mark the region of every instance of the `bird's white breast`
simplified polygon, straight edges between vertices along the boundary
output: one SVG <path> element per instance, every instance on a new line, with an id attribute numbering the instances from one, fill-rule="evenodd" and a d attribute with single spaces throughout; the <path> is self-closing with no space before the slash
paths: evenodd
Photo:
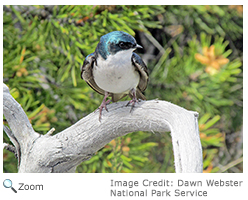
<path id="1" fill-rule="evenodd" d="M 105 61 L 100 55 L 97 61 L 97 67 L 95 64 L 93 68 L 93 73 L 94 79 L 97 85 L 102 89 L 108 92 L 115 93 L 128 93 L 131 89 L 136 88 L 139 82 L 140 77 L 138 73 L 135 69 L 131 62 L 132 50 L 125 50 L 127 51 L 122 51 L 118 52 L 114 55 L 109 55 Z"/>

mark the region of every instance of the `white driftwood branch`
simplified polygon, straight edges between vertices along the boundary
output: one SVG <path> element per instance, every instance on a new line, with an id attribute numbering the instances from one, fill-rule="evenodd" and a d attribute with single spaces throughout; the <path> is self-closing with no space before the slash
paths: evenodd
<path id="1" fill-rule="evenodd" d="M 34 131 L 25 113 L 18 102 L 10 95 L 8 87 L 4 83 L 3 90 L 3 112 L 8 122 L 10 129 L 6 132 L 17 149 L 20 162 L 19 168 L 19 172 L 74 172 L 77 165 L 83 161 L 88 159 L 96 152 L 103 147 L 113 139 L 135 131 L 148 131 L 164 133 L 171 130 L 176 172 L 202 172 L 202 149 L 199 136 L 198 123 L 197 121 L 198 113 L 186 110 L 169 102 L 153 100 L 149 101 L 142 101 L 136 104 L 132 112 L 130 114 L 130 107 L 126 107 L 127 102 L 119 102 L 108 105 L 109 112 L 103 111 L 101 123 L 99 120 L 99 112 L 93 112 L 65 130 L 52 136 L 51 134 L 41 135 Z"/>

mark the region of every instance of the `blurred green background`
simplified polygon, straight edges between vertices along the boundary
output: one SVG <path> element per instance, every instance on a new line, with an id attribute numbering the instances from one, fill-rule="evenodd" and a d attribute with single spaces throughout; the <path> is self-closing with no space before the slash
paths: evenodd
<path id="1" fill-rule="evenodd" d="M 203 148 L 204 172 L 243 172 L 243 134 L 242 130 L 243 110 L 243 6 L 239 5 L 231 6 L 141 6 L 97 6 L 3 6 L 3 81 L 10 89 L 11 95 L 21 104 L 34 128 L 37 132 L 44 134 L 54 126 L 56 130 L 55 134 L 76 122 L 83 117 L 92 112 L 100 105 L 103 97 L 92 90 L 80 77 L 80 68 L 86 56 L 93 52 L 101 36 L 109 32 L 117 30 L 125 31 L 134 36 L 143 49 L 137 52 L 148 66 L 150 77 L 149 83 L 144 95 L 149 99 L 159 99 L 168 101 L 190 110 L 199 112 L 199 127 L 201 140 Z M 77 167 L 77 172 L 174 172 L 174 164 L 170 133 L 161 134 L 140 132 L 135 132 L 112 141 L 99 151 L 89 160 L 84 162 Z M 3 150 L 3 157 L 4 165 L 3 172 L 17 172 L 17 161 L 13 153 Z M 4 132 L 3 137 L 4 142 L 11 143 Z M 5 118 L 2 124 L 7 125 Z"/>

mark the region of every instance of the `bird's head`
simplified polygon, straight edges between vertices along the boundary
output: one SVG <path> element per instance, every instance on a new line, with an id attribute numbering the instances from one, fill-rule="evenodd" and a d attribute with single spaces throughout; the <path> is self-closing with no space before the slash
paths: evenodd
<path id="1" fill-rule="evenodd" d="M 142 48 L 142 46 L 138 45 L 134 37 L 133 37 L 127 33 L 122 31 L 113 31 L 101 37 L 99 44 L 98 44 L 96 49 L 96 53 L 98 53 L 106 60 L 109 54 L 110 55 L 114 55 L 118 52 L 123 51 L 133 51 L 137 48 Z"/>

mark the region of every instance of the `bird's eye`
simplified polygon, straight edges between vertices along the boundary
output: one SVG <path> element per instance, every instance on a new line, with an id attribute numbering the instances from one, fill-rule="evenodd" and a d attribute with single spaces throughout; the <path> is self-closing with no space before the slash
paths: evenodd
<path id="1" fill-rule="evenodd" d="M 133 48 L 133 44 L 129 42 L 122 42 L 122 41 L 118 43 L 119 47 L 122 49 L 128 49 Z"/>
<path id="2" fill-rule="evenodd" d="M 125 48 L 125 46 L 126 46 L 124 42 L 120 42 L 119 45 L 121 48 Z"/>

